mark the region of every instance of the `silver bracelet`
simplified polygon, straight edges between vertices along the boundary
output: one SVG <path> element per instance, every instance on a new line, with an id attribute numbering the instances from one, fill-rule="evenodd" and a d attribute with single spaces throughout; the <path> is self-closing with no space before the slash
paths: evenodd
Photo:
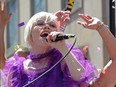
<path id="1" fill-rule="evenodd" d="M 95 30 L 97 30 L 101 29 L 104 25 L 103 23 Z"/>

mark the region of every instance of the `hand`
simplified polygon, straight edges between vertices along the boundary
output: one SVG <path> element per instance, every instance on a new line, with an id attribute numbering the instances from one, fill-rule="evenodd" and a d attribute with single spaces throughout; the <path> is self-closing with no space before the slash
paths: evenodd
<path id="1" fill-rule="evenodd" d="M 78 21 L 76 22 L 86 28 L 92 29 L 95 30 L 99 27 L 102 23 L 98 18 L 92 17 L 88 15 L 84 14 L 79 14 L 79 15 L 84 21 L 85 22 Z"/>
<path id="2" fill-rule="evenodd" d="M 57 16 L 57 19 L 60 23 L 60 27 L 66 24 L 70 19 L 69 15 L 72 13 L 69 11 L 58 11 L 54 14 Z"/>
<path id="3" fill-rule="evenodd" d="M 7 25 L 9 21 L 11 16 L 12 16 L 12 13 L 8 14 L 7 13 L 7 5 L 5 0 L 3 4 L 4 6 L 2 10 L 2 1 L 0 0 L 0 25 L 2 26 L 6 26 Z"/>
<path id="4" fill-rule="evenodd" d="M 58 32 L 54 31 L 50 33 L 47 37 L 47 41 L 49 44 L 51 46 L 57 49 L 59 49 L 63 48 L 64 45 L 65 47 L 65 40 L 58 41 L 56 42 L 52 42 L 56 40 L 57 35 L 60 35 L 58 34 L 63 35 L 63 33 L 62 32 Z"/>

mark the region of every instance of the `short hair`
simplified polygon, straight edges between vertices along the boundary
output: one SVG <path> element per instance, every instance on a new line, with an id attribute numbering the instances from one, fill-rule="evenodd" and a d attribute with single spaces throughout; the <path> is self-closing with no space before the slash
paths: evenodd
<path id="1" fill-rule="evenodd" d="M 25 28 L 24 36 L 24 40 L 26 44 L 27 48 L 31 49 L 31 46 L 29 40 L 30 40 L 31 32 L 31 31 L 33 28 L 38 19 L 40 19 L 48 21 L 52 21 L 57 22 L 57 18 L 54 14 L 46 12 L 40 12 L 38 13 L 37 13 L 33 16 L 31 17 L 27 24 Z"/>

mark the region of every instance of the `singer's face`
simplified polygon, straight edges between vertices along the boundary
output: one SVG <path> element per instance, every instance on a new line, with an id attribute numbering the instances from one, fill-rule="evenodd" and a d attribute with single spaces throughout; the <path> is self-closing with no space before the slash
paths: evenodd
<path id="1" fill-rule="evenodd" d="M 37 31 L 40 37 L 45 38 L 51 33 L 49 32 L 57 31 L 57 25 L 55 21 L 48 21 L 40 19 L 38 20 L 37 20 L 33 29 L 33 31 Z"/>
<path id="2" fill-rule="evenodd" d="M 48 43 L 46 42 L 46 38 L 51 32 L 56 31 L 57 31 L 57 23 L 53 20 L 54 21 L 50 20 L 48 20 L 44 19 L 46 20 L 40 19 L 38 19 L 33 27 L 32 31 L 31 32 L 32 36 L 32 40 L 33 40 L 35 44 L 40 46 L 41 45 L 46 45 L 47 47 Z"/>

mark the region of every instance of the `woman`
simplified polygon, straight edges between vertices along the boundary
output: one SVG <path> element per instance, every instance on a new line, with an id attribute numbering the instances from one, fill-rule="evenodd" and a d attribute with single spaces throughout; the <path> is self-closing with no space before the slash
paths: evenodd
<path id="1" fill-rule="evenodd" d="M 116 64 L 116 52 L 115 54 L 116 46 L 116 39 L 111 33 L 105 24 L 97 18 L 84 14 L 79 14 L 80 16 L 84 21 L 85 22 L 78 21 L 77 23 L 81 25 L 86 28 L 93 30 L 95 30 L 99 33 L 103 40 L 105 45 L 106 45 L 107 49 L 111 59 L 111 61 L 109 61 L 108 66 L 107 64 L 105 68 L 104 66 L 104 70 L 100 75 L 100 76 L 92 85 L 92 87 L 114 87 L 114 86 L 116 83 L 116 68 L 115 70 Z"/>
<path id="2" fill-rule="evenodd" d="M 56 64 L 57 61 L 61 59 L 62 56 L 66 53 L 67 53 L 69 45 L 65 44 L 65 42 L 64 40 L 56 42 L 52 42 L 55 41 L 57 35 L 62 34 L 60 35 L 64 34 L 58 30 L 58 20 L 59 18 L 53 14 L 45 12 L 39 12 L 32 17 L 27 24 L 27 25 L 25 29 L 25 41 L 27 45 L 27 47 L 30 51 L 30 54 L 26 57 L 18 56 L 20 55 L 16 52 L 12 57 L 7 60 L 6 59 L 6 64 L 3 70 L 3 72 L 4 76 L 2 76 L 4 85 L 6 87 L 21 87 L 27 84 L 32 81 L 43 73 L 55 64 Z M 28 87 L 81 87 L 79 86 L 84 87 L 88 86 L 89 82 L 97 77 L 93 75 L 95 70 L 94 66 L 92 66 L 90 62 L 84 60 L 84 58 L 80 51 L 76 49 L 73 49 L 71 53 L 68 54 L 64 60 L 49 72 L 42 77 L 32 83 L 33 84 L 28 85 Z M 4 33 L 3 30 L 2 33 Z M 65 18 L 64 16 L 63 19 Z M 3 79 L 6 78 L 8 79 Z"/>
<path id="3" fill-rule="evenodd" d="M 4 72 L 6 75 L 6 77 L 8 73 L 9 77 L 7 78 L 9 78 L 11 83 L 7 83 L 10 84 L 7 86 L 11 86 L 12 83 L 13 85 L 14 86 L 21 87 L 31 81 L 35 78 L 40 75 L 54 65 L 68 50 L 67 45 L 66 45 L 64 40 L 56 42 L 51 42 L 54 41 L 55 41 L 57 35 L 60 34 L 64 34 L 60 32 L 58 32 L 57 27 L 57 18 L 56 16 L 46 12 L 41 12 L 36 14 L 29 20 L 25 29 L 25 40 L 29 49 L 31 53 L 25 58 L 27 59 L 19 57 L 15 52 L 14 56 L 7 61 L 6 62 L 6 67 L 4 68 Z M 72 87 L 76 86 L 77 87 L 82 84 L 87 86 L 88 84 L 85 82 L 88 81 L 89 83 L 90 78 L 94 79 L 92 78 L 94 77 L 88 76 L 94 74 L 94 67 L 87 67 L 91 64 L 86 62 L 81 54 L 81 56 L 77 55 L 75 55 L 79 57 L 77 61 L 77 58 L 71 53 L 70 52 L 64 61 L 63 61 L 58 65 L 50 72 L 49 72 L 41 78 L 29 85 L 31 86 L 54 87 Z M 84 65 L 85 63 L 89 65 L 85 67 Z M 12 61 L 11 59 L 15 59 L 17 61 Z M 9 72 L 13 74 L 10 74 L 9 76 L 8 70 Z M 80 62 L 78 61 L 80 58 Z M 83 66 L 81 65 L 82 63 L 83 65 Z M 48 82 L 45 81 L 48 80 Z M 87 69 L 89 68 L 90 70 Z M 81 70 L 76 70 L 79 69 Z M 70 70 L 70 74 L 69 72 Z M 83 77 L 82 75 L 83 73 Z"/>

